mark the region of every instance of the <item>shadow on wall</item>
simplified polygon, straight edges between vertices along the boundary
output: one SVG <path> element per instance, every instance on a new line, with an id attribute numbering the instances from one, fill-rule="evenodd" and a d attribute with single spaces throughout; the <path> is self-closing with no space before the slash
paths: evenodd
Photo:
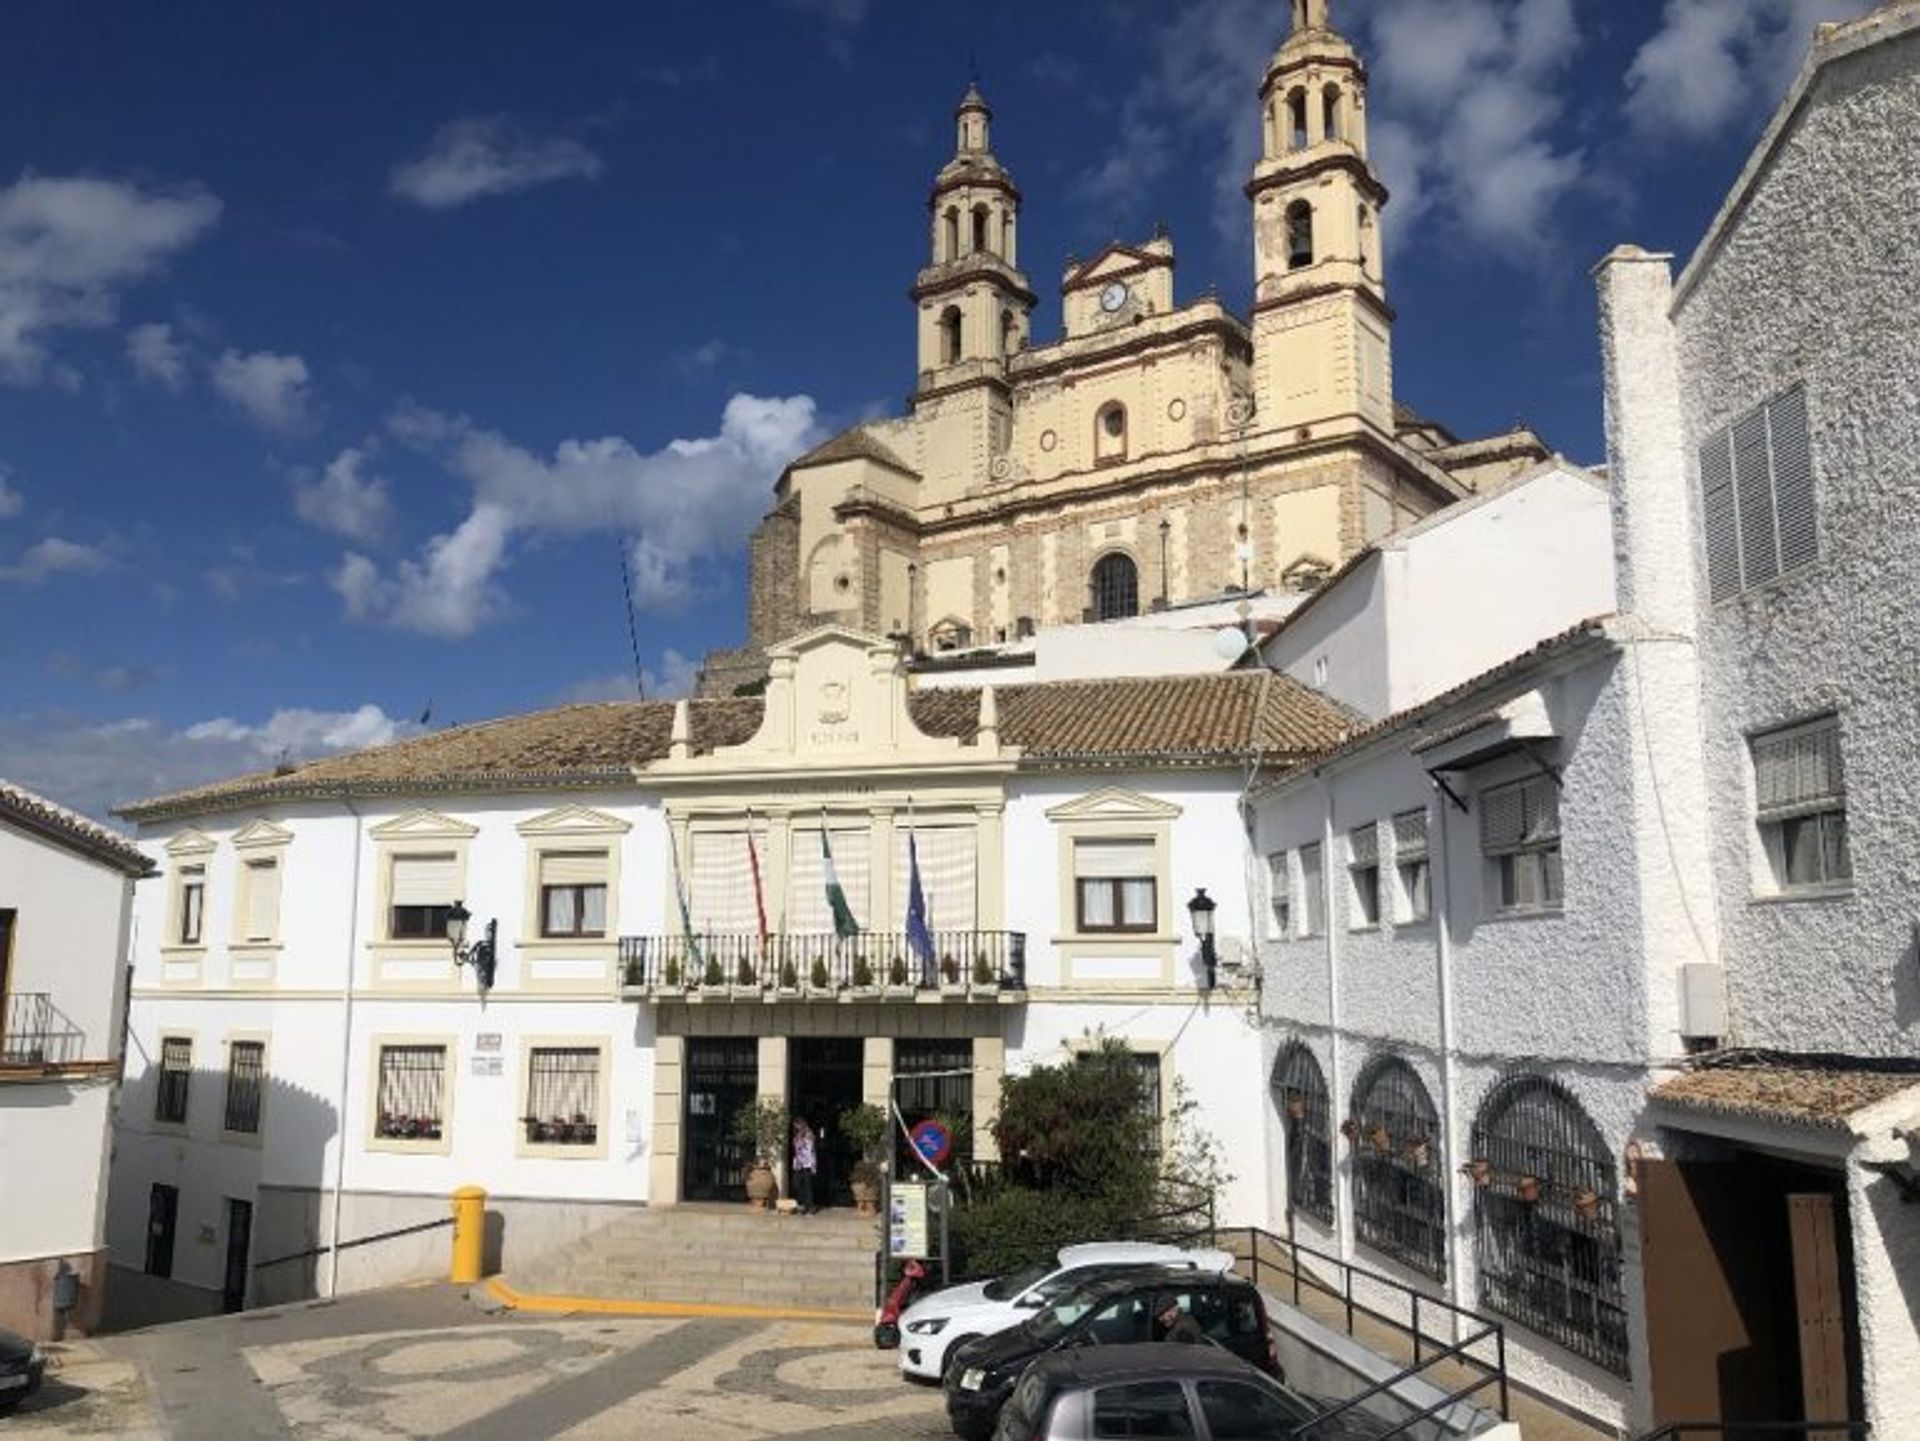
<path id="1" fill-rule="evenodd" d="M 109 1183 L 109 1239 L 113 1271 L 102 1330 L 120 1330 L 316 1294 L 328 1208 L 324 1203 L 329 1148 L 339 1130 L 336 1110 L 328 1099 L 267 1074 L 249 1081 L 245 1061 L 226 1069 L 167 1070 L 130 1037 L 127 1083 L 122 1090 Z"/>
<path id="2" fill-rule="evenodd" d="M 1895 964 L 1894 989 L 1897 1022 L 1902 1029 L 1911 1030 L 1920 1024 L 1920 925 L 1916 925 L 1911 932 L 1909 942 L 1899 953 Z"/>

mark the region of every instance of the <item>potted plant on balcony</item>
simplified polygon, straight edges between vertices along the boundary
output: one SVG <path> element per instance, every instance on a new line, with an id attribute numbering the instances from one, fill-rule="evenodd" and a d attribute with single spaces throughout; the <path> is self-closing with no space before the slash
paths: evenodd
<path id="1" fill-rule="evenodd" d="M 889 962 L 886 975 L 887 989 L 891 991 L 910 991 L 909 973 L 904 959 L 896 954 Z"/>
<path id="2" fill-rule="evenodd" d="M 1484 1188 L 1492 1183 L 1492 1163 L 1488 1157 L 1475 1157 L 1470 1160 L 1465 1168 L 1476 1186 Z"/>
<path id="3" fill-rule="evenodd" d="M 889 1127 L 885 1112 L 877 1105 L 864 1103 L 845 1110 L 838 1119 L 839 1129 L 858 1157 L 851 1169 L 851 1187 L 858 1214 L 865 1216 L 877 1215 L 881 1178 L 881 1161 L 884 1156 Z"/>
<path id="4" fill-rule="evenodd" d="M 972 978 L 973 988 L 981 990 L 995 989 L 996 979 L 993 967 L 985 950 L 977 951 L 973 963 Z"/>
<path id="5" fill-rule="evenodd" d="M 665 994 L 679 994 L 682 990 L 682 967 L 677 957 L 670 956 L 665 961 L 662 967 L 658 991 Z"/>
<path id="6" fill-rule="evenodd" d="M 962 972 L 958 962 L 951 954 L 943 954 L 939 961 L 939 973 L 942 992 L 953 993 L 962 989 Z"/>
<path id="7" fill-rule="evenodd" d="M 710 956 L 706 961 L 702 977 L 702 986 L 709 988 L 718 988 L 725 984 L 725 976 L 718 958 Z"/>
<path id="8" fill-rule="evenodd" d="M 852 988 L 857 995 L 868 997 L 872 996 L 876 989 L 876 978 L 872 965 L 865 955 L 860 955 L 855 958 L 852 969 Z"/>
<path id="9" fill-rule="evenodd" d="M 825 959 L 817 956 L 811 964 L 808 981 L 810 991 L 817 994 L 831 994 L 835 988 Z"/>
<path id="10" fill-rule="evenodd" d="M 751 993 L 757 995 L 761 987 L 752 959 L 746 956 L 741 956 L 736 963 L 733 979 L 733 986 L 736 993 Z"/>
<path id="11" fill-rule="evenodd" d="M 779 966 L 778 977 L 779 990 L 783 995 L 796 996 L 799 990 L 799 979 L 797 969 L 791 959 L 783 959 Z"/>
<path id="12" fill-rule="evenodd" d="M 790 1130 L 789 1113 L 784 1103 L 776 1098 L 763 1096 L 736 1115 L 733 1127 L 734 1139 L 749 1151 L 751 1159 L 745 1180 L 748 1203 L 755 1210 L 769 1210 L 780 1192 L 775 1168 L 784 1157 Z"/>
<path id="13" fill-rule="evenodd" d="M 1523 1174 L 1517 1179 L 1516 1192 L 1519 1200 L 1527 1204 L 1536 1203 L 1541 1197 L 1541 1180 L 1532 1174 Z"/>

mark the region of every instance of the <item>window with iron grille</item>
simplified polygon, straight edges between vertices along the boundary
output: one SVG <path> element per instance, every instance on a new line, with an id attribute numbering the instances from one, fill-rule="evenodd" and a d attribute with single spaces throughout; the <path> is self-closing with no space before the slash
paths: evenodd
<path id="1" fill-rule="evenodd" d="M 533 1047 L 529 1052 L 527 1115 L 523 1118 L 528 1144 L 567 1146 L 595 1146 L 598 1140 L 601 1054 L 599 1047 Z"/>
<path id="2" fill-rule="evenodd" d="M 233 1134 L 258 1135 L 260 1127 L 265 1047 L 264 1042 L 237 1040 L 229 1043 L 223 1130 Z"/>
<path id="3" fill-rule="evenodd" d="M 541 935 L 548 937 L 603 937 L 607 930 L 607 905 L 608 853 L 604 851 L 583 852 L 544 852 L 539 859 L 541 919 Z"/>
<path id="4" fill-rule="evenodd" d="M 1267 856 L 1269 876 L 1269 896 L 1273 926 L 1271 934 L 1281 940 L 1292 936 L 1292 910 L 1288 853 L 1283 851 Z"/>
<path id="5" fill-rule="evenodd" d="M 1349 879 L 1352 908 L 1349 924 L 1351 929 L 1363 929 L 1377 926 L 1379 919 L 1379 866 L 1377 825 L 1371 824 L 1349 830 L 1347 841 L 1349 856 Z"/>
<path id="6" fill-rule="evenodd" d="M 205 889 L 205 867 L 201 865 L 182 866 L 180 871 L 178 944 L 190 946 L 201 945 L 203 936 Z"/>
<path id="7" fill-rule="evenodd" d="M 1620 1375 L 1627 1375 L 1627 1332 L 1615 1165 L 1606 1142 L 1578 1102 L 1560 1085 L 1541 1075 L 1518 1075 L 1499 1083 L 1483 1104 L 1472 1131 L 1470 1170 L 1474 1179 L 1478 1288 L 1482 1304 Z"/>
<path id="8" fill-rule="evenodd" d="M 1482 851 L 1486 859 L 1489 899 L 1494 910 L 1504 913 L 1538 912 L 1559 909 L 1563 892 L 1558 786 L 1551 776 L 1539 775 L 1483 791 L 1479 797 Z"/>
<path id="9" fill-rule="evenodd" d="M 1445 1277 L 1445 1213 L 1440 1166 L 1439 1122 L 1427 1089 L 1409 1064 L 1392 1056 L 1371 1061 L 1355 1083 L 1353 1112 L 1344 1127 L 1352 1149 L 1355 1237 L 1371 1247 L 1439 1280 Z"/>
<path id="10" fill-rule="evenodd" d="M 1277 1057 L 1271 1082 L 1275 1104 L 1283 1119 L 1286 1144 L 1288 1207 L 1332 1226 L 1334 1218 L 1330 1099 L 1321 1065 L 1306 1044 L 1294 1040 Z"/>
<path id="11" fill-rule="evenodd" d="M 1073 844 L 1076 902 L 1076 930 L 1080 932 L 1154 932 L 1157 928 L 1157 866 L 1154 840 L 1144 839 L 1078 839 Z"/>
<path id="12" fill-rule="evenodd" d="M 1137 568 L 1131 557 L 1121 552 L 1113 552 L 1101 558 L 1094 566 L 1091 579 L 1092 620 L 1101 621 L 1133 616 L 1139 613 Z"/>
<path id="13" fill-rule="evenodd" d="M 154 1117 L 156 1121 L 169 1124 L 183 1125 L 187 1123 L 189 1092 L 192 1070 L 193 1041 L 188 1037 L 170 1036 L 162 1038 L 160 1064 Z"/>
<path id="14" fill-rule="evenodd" d="M 1705 545 L 1710 598 L 1718 601 L 1771 580 L 1817 558 L 1818 546 L 1814 484 L 1805 386 L 1797 385 L 1746 414 L 1702 443 L 1699 455 Z"/>
<path id="15" fill-rule="evenodd" d="M 450 853 L 394 856 L 391 865 L 390 939 L 445 939 L 448 910 L 458 898 L 459 872 L 457 855 Z"/>
<path id="16" fill-rule="evenodd" d="M 1397 921 L 1404 923 L 1416 923 L 1430 918 L 1431 881 L 1426 810 L 1417 809 L 1394 816 Z"/>
<path id="17" fill-rule="evenodd" d="M 437 1141 L 442 1140 L 447 1047 L 437 1044 L 380 1045 L 375 1134 L 382 1139 L 412 1141 Z"/>
<path id="18" fill-rule="evenodd" d="M 1301 934 L 1308 937 L 1321 935 L 1325 928 L 1325 898 L 1323 880 L 1321 843 L 1315 842 L 1300 846 L 1301 894 L 1304 928 Z"/>
<path id="19" fill-rule="evenodd" d="M 1844 776 L 1838 716 L 1829 715 L 1753 737 L 1750 743 L 1754 767 L 1758 827 L 1775 890 L 1782 893 L 1848 884 L 1852 878 L 1848 843 Z"/>

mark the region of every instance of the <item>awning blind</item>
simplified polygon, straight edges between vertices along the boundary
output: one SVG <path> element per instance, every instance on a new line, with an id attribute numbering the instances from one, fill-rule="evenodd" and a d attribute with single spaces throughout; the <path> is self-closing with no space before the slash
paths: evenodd
<path id="1" fill-rule="evenodd" d="M 455 893 L 459 881 L 456 855 L 450 854 L 402 855 L 394 857 L 392 864 L 392 904 L 399 906 L 446 906 L 461 898 Z"/>
<path id="2" fill-rule="evenodd" d="M 1098 879 L 1149 877 L 1156 874 L 1153 841 L 1144 839 L 1081 839 L 1074 843 L 1074 870 L 1077 878 Z"/>

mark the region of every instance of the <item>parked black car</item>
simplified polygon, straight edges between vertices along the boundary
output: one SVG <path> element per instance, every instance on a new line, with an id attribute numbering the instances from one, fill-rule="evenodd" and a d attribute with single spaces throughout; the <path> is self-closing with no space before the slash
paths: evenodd
<path id="1" fill-rule="evenodd" d="M 1180 1329 L 1198 1333 L 1202 1349 L 1220 1348 L 1280 1380 L 1280 1368 L 1260 1292 L 1242 1276 L 1169 1268 L 1149 1268 L 1076 1287 L 1016 1327 L 968 1344 L 948 1369 L 944 1383 L 949 1421 L 956 1434 L 970 1441 L 983 1441 L 991 1434 L 1000 1411 L 1028 1363 L 1044 1353 L 1058 1349 L 1160 1342 L 1166 1331 L 1162 1319 L 1174 1306 L 1194 1323 Z"/>
<path id="2" fill-rule="evenodd" d="M 995 1441 L 1092 1441 L 1095 1437 L 1148 1435 L 1192 1438 L 1199 1441 L 1375 1441 L 1389 1429 L 1386 1422 L 1349 1411 L 1317 1425 L 1324 1408 L 1218 1347 L 1151 1344 L 1059 1350 L 1039 1357 L 1026 1368 L 1001 1412 Z"/>
<path id="3" fill-rule="evenodd" d="M 0 1416 L 13 1411 L 27 1398 L 39 1390 L 43 1379 L 45 1362 L 42 1354 L 34 1343 L 9 1331 L 0 1330 Z"/>

